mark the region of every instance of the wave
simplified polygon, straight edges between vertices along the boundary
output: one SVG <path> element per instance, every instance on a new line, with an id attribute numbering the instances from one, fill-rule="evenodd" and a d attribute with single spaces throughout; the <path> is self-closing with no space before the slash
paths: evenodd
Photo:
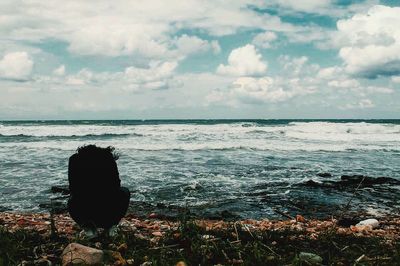
<path id="1" fill-rule="evenodd" d="M 101 146 L 113 146 L 119 150 L 134 151 L 132 150 L 141 151 L 205 151 L 209 150 L 222 151 L 247 150 L 258 151 L 278 151 L 289 152 L 294 151 L 317 152 L 343 152 L 372 151 L 395 152 L 400 152 L 400 146 L 370 145 L 348 144 L 341 144 L 317 143 L 313 144 L 298 142 L 286 142 L 282 141 L 266 142 L 259 142 L 255 141 L 247 143 L 233 142 L 220 142 L 196 143 L 190 142 L 186 143 L 150 142 L 138 142 L 122 139 L 108 139 L 106 140 L 98 140 L 94 141 L 82 140 L 76 140 L 62 141 L 54 140 L 31 142 L 0 142 L 0 147 L 8 147 L 40 149 L 74 150 L 78 147 L 87 144 L 95 144 Z"/>
<path id="2" fill-rule="evenodd" d="M 116 125 L 0 125 L 0 146 L 46 147 L 50 148 L 73 149 L 83 144 L 96 142 L 100 145 L 111 145 L 124 149 L 147 150 L 236 150 L 240 149 L 257 150 L 277 150 L 290 151 L 294 150 L 315 151 L 346 151 L 367 150 L 400 151 L 400 124 L 383 124 L 362 122 L 354 123 L 318 122 L 291 122 L 286 124 L 265 125 L 254 123 L 214 124 L 209 125 L 199 124 L 186 124 Z"/>

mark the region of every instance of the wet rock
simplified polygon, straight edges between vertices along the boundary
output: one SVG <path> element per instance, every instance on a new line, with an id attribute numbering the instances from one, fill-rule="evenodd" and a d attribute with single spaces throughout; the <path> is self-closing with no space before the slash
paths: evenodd
<path id="1" fill-rule="evenodd" d="M 51 192 L 54 193 L 60 193 L 64 195 L 69 195 L 70 193 L 69 186 L 67 185 L 63 185 L 65 186 L 52 186 L 51 188 Z"/>
<path id="2" fill-rule="evenodd" d="M 317 176 L 322 177 L 332 177 L 332 174 L 328 173 L 318 173 Z"/>
<path id="3" fill-rule="evenodd" d="M 312 253 L 301 252 L 299 255 L 299 260 L 303 262 L 305 262 L 311 265 L 321 265 L 323 260 L 319 255 Z"/>
<path id="4" fill-rule="evenodd" d="M 362 180 L 362 186 L 370 186 L 380 184 L 400 184 L 400 180 L 388 177 L 377 177 L 377 178 L 361 175 L 342 175 L 341 178 L 341 183 L 345 185 L 353 185 L 355 186 L 359 184 L 360 184 Z"/>
<path id="5" fill-rule="evenodd" d="M 57 214 L 66 213 L 68 210 L 65 202 L 59 201 L 54 201 L 52 202 L 41 203 L 40 202 L 39 207 L 47 210 L 50 212 L 51 211 L 55 214 Z"/>
<path id="6" fill-rule="evenodd" d="M 104 255 L 103 251 L 76 243 L 70 243 L 64 250 L 62 254 L 62 266 L 71 265 L 102 265 Z"/>
<path id="7" fill-rule="evenodd" d="M 315 188 L 324 187 L 324 185 L 322 183 L 314 181 L 314 180 L 311 179 L 299 185 L 309 187 L 311 187 Z"/>
<path id="8" fill-rule="evenodd" d="M 0 212 L 4 212 L 9 211 L 12 209 L 2 206 L 0 206 Z"/>

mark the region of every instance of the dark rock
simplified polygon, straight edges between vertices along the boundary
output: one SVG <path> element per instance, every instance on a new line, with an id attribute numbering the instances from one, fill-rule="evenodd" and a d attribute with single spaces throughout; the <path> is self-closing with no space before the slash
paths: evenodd
<path id="1" fill-rule="evenodd" d="M 311 179 L 305 182 L 300 184 L 302 186 L 304 186 L 316 188 L 324 187 L 323 183 L 320 183 L 315 181 Z"/>
<path id="2" fill-rule="evenodd" d="M 64 195 L 68 195 L 70 194 L 69 187 L 68 185 L 63 185 L 65 186 L 52 186 L 51 188 L 51 192 L 54 193 L 60 193 Z"/>
<path id="3" fill-rule="evenodd" d="M 345 228 L 352 226 L 353 224 L 353 226 L 357 224 L 362 220 L 358 218 L 356 218 L 344 217 L 346 218 L 342 218 L 337 221 L 337 225 L 341 227 L 347 227 Z"/>
<path id="4" fill-rule="evenodd" d="M 361 181 L 363 181 L 361 185 L 365 187 L 366 186 L 370 186 L 378 184 L 400 184 L 400 180 L 395 179 L 388 177 L 380 177 L 376 178 L 367 176 L 359 175 L 342 175 L 341 178 L 341 182 L 345 185 L 357 185 L 361 183 Z"/>
<path id="5" fill-rule="evenodd" d="M 50 212 L 51 211 L 55 214 L 57 214 L 66 213 L 68 210 L 65 202 L 58 201 L 54 201 L 52 202 L 48 202 L 39 204 L 39 207 L 46 209 Z"/>
<path id="6" fill-rule="evenodd" d="M 0 206 L 0 212 L 12 211 L 10 210 L 12 209 L 2 206 Z"/>
<path id="7" fill-rule="evenodd" d="M 331 177 L 333 176 L 329 173 L 318 173 L 317 176 L 322 177 Z"/>

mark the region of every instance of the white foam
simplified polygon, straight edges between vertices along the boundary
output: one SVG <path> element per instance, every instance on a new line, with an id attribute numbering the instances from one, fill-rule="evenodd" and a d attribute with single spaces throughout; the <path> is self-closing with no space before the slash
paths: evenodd
<path id="1" fill-rule="evenodd" d="M 214 150 L 237 149 L 268 150 L 275 150 L 292 151 L 296 150 L 315 151 L 374 150 L 400 150 L 400 125 L 390 124 L 356 123 L 309 122 L 295 122 L 283 125 L 267 125 L 247 124 L 243 127 L 243 123 L 206 125 L 184 124 L 138 125 L 107 126 L 103 125 L 36 125 L 0 126 L 0 134 L 4 136 L 22 135 L 39 136 L 45 139 L 24 142 L 17 140 L 7 139 L 7 141 L 0 142 L 0 146 L 36 148 L 50 148 L 66 150 L 73 150 L 84 144 L 94 143 L 104 146 L 112 145 L 119 149 L 150 150 Z M 46 139 L 49 136 L 88 136 L 81 140 L 62 139 L 62 140 Z M 119 138 L 93 139 L 89 136 L 100 136 L 105 134 L 127 135 Z"/>

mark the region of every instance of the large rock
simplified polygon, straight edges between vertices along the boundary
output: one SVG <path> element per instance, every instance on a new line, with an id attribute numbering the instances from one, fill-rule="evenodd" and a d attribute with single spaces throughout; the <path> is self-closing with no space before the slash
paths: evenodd
<path id="1" fill-rule="evenodd" d="M 103 265 L 103 261 L 104 255 L 103 251 L 76 243 L 70 243 L 64 250 L 62 254 L 62 266 L 73 265 Z"/>

